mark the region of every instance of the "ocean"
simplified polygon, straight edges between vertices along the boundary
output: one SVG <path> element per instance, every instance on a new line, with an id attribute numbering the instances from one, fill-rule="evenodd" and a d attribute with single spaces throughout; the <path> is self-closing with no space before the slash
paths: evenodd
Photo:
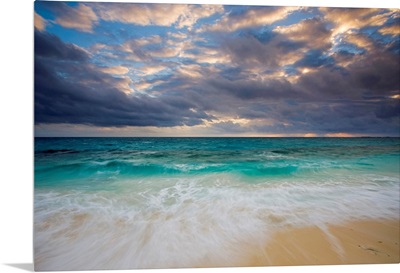
<path id="1" fill-rule="evenodd" d="M 338 224 L 354 220 L 399 219 L 400 211 L 400 138 L 153 138 L 34 138 L 34 257 L 36 270 L 130 269 L 220 266 L 239 266 L 247 253 L 263 252 L 270 235 L 277 230 L 314 225 L 324 229 L 329 224 Z"/>

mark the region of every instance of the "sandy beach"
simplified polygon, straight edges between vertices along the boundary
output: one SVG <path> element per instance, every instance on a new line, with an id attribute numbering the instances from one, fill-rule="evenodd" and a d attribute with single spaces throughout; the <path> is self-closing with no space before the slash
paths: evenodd
<path id="1" fill-rule="evenodd" d="M 273 266 L 296 265 L 328 265 L 351 264 L 377 264 L 400 263 L 399 228 L 399 220 L 369 220 L 367 221 L 354 221 L 339 225 L 313 226 L 301 228 L 294 228 L 288 229 L 275 233 L 265 247 L 265 252 L 256 254 L 245 266 L 264 266 L 268 265 Z"/>

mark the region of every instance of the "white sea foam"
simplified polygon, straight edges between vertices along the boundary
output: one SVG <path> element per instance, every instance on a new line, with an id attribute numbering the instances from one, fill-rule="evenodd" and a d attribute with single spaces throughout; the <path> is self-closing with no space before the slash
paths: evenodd
<path id="1" fill-rule="evenodd" d="M 302 178 L 274 181 L 265 181 L 266 177 L 250 182 L 246 179 L 228 174 L 214 174 L 114 181 L 114 191 L 56 191 L 36 190 L 35 195 L 35 262 L 38 270 L 45 270 L 161 268 L 192 267 L 208 265 L 213 266 L 232 266 L 239 265 L 247 253 L 262 252 L 271 232 L 290 226 L 320 225 L 323 229 L 326 223 L 335 223 L 351 219 L 378 218 L 394 218 L 399 216 L 399 181 L 397 177 L 375 176 L 353 177 L 342 173 L 331 177 L 321 174 L 325 179 L 323 185 L 316 176 L 312 182 Z"/>

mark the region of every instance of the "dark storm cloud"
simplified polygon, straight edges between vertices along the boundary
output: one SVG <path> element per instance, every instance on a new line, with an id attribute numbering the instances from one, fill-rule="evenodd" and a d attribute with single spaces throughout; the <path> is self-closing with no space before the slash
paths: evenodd
<path id="1" fill-rule="evenodd" d="M 376 116 L 373 109 L 379 109 L 375 106 L 361 102 L 347 101 L 341 102 L 321 102 L 309 103 L 305 102 L 296 104 L 296 105 L 284 103 L 266 106 L 266 112 L 267 116 L 275 120 L 279 120 L 281 122 L 270 125 L 256 125 L 253 129 L 259 132 L 274 132 L 278 133 L 299 132 L 304 133 L 311 132 L 322 135 L 338 132 L 349 132 L 355 134 L 368 135 L 378 132 L 382 134 L 393 134 L 397 132 L 392 129 L 399 125 L 395 118 L 387 119 L 381 119 Z"/>
<path id="2" fill-rule="evenodd" d="M 392 99 L 391 101 L 387 102 L 382 102 L 379 106 L 379 107 L 375 112 L 376 117 L 382 119 L 392 119 L 398 117 L 400 114 L 400 104 L 399 102 Z"/>
<path id="3" fill-rule="evenodd" d="M 276 118 L 282 120 L 285 116 L 288 122 L 295 120 L 295 124 L 300 124 L 303 129 L 308 128 L 313 132 L 327 133 L 340 132 L 349 132 L 363 134 L 370 134 L 377 132 L 384 134 L 397 134 L 399 129 L 399 100 L 390 98 L 390 95 L 399 90 L 399 64 L 391 55 L 379 54 L 379 58 L 370 54 L 346 67 L 345 71 L 331 67 L 318 68 L 316 72 L 303 75 L 295 85 L 307 94 L 304 101 L 314 102 L 313 107 L 309 105 L 300 108 L 292 105 L 289 113 L 278 109 L 277 113 L 285 113 L 287 114 Z M 301 101 L 297 100 L 301 106 Z"/>
<path id="4" fill-rule="evenodd" d="M 242 68 L 260 68 L 264 74 L 267 71 L 277 71 L 281 69 L 282 63 L 287 63 L 294 59 L 294 62 L 289 64 L 293 67 L 316 67 L 334 65 L 334 59 L 328 54 L 327 50 L 332 46 L 330 38 L 332 33 L 328 28 L 328 22 L 318 18 L 304 20 L 296 24 L 284 27 L 277 27 L 272 30 L 261 30 L 257 31 L 253 30 L 240 31 L 237 35 L 226 36 L 220 35 L 221 51 L 229 55 L 233 65 Z"/>
<path id="5" fill-rule="evenodd" d="M 203 118 L 209 117 L 201 110 L 193 111 L 189 109 L 194 106 L 189 100 L 177 95 L 163 97 L 156 99 L 141 95 L 134 96 L 125 94 L 117 88 L 123 79 L 102 72 L 88 62 L 84 51 L 71 44 L 64 43 L 55 36 L 45 33 L 35 31 L 35 123 L 58 123 L 89 124 L 99 126 L 160 126 L 193 125 L 200 124 Z"/>
<path id="6" fill-rule="evenodd" d="M 385 95 L 388 91 L 399 90 L 400 88 L 400 68 L 399 61 L 398 56 L 385 52 L 381 53 L 368 55 L 366 59 L 361 62 L 357 65 L 354 64 L 349 68 L 355 85 L 368 90 L 373 93 Z"/>
<path id="7" fill-rule="evenodd" d="M 206 80 L 204 84 L 214 93 L 219 93 L 222 101 L 233 106 L 239 118 L 256 119 L 271 119 L 279 122 L 272 125 L 257 125 L 250 128 L 257 132 L 275 132 L 279 133 L 302 132 L 317 132 L 321 134 L 340 132 L 347 132 L 361 134 L 371 134 L 378 132 L 385 134 L 398 134 L 399 122 L 399 104 L 398 99 L 387 99 L 390 95 L 397 94 L 399 88 L 399 62 L 398 55 L 391 51 L 390 44 L 385 48 L 376 41 L 372 41 L 367 51 L 354 50 L 333 52 L 329 54 L 321 49 L 308 47 L 306 43 L 293 41 L 281 34 L 261 43 L 258 39 L 245 37 L 234 38 L 233 42 L 225 43 L 223 48 L 227 51 L 238 66 L 229 69 L 235 74 L 228 73 L 229 77 L 223 72 L 213 79 Z M 248 80 L 243 73 L 243 68 L 250 67 L 278 67 L 271 64 L 278 63 L 283 55 L 281 51 L 291 47 L 300 52 L 305 51 L 301 59 L 292 64 L 293 73 L 299 77 L 297 81 L 291 82 L 279 77 L 262 80 Z M 295 73 L 295 67 L 314 69 L 310 72 L 305 74 Z M 240 125 L 234 124 L 221 124 L 220 129 L 225 126 L 227 131 Z M 230 113 L 220 105 L 215 107 Z M 341 65 L 347 63 L 346 67 Z"/>
<path id="8" fill-rule="evenodd" d="M 345 74 L 340 70 L 334 68 L 328 67 L 321 67 L 323 68 L 318 68 L 318 70 L 314 72 L 305 74 L 300 77 L 296 84 L 297 88 L 303 90 L 308 100 L 317 101 L 323 101 L 335 99 L 345 99 L 343 98 L 359 99 L 361 90 L 357 88 L 350 84 L 351 77 Z"/>
<path id="9" fill-rule="evenodd" d="M 46 32 L 35 30 L 34 35 L 34 46 L 35 56 L 39 56 L 43 57 L 52 58 L 59 60 L 82 61 L 87 61 L 88 57 L 87 53 L 83 50 L 72 44 L 68 44 L 64 43 L 56 36 Z"/>
<path id="10" fill-rule="evenodd" d="M 302 48 L 307 44 L 304 42 L 298 41 L 284 40 L 282 41 L 277 43 L 277 46 L 284 54 L 287 53 L 291 52 L 300 48 Z"/>
<path id="11" fill-rule="evenodd" d="M 258 99 L 260 98 L 276 100 L 275 99 L 291 98 L 299 97 L 298 93 L 294 91 L 292 85 L 288 81 L 280 79 L 272 79 L 268 81 L 264 82 L 259 81 L 239 80 L 234 80 L 232 81 L 224 79 L 218 78 L 220 79 L 210 79 L 207 83 L 214 88 L 227 94 L 232 95 L 240 99 L 247 100 Z"/>
<path id="12" fill-rule="evenodd" d="M 280 33 L 276 37 L 280 40 L 282 40 L 281 45 L 298 45 L 298 47 L 305 47 L 311 49 L 325 50 L 329 49 L 332 45 L 331 41 L 332 29 L 329 28 L 329 23 L 326 21 L 318 17 L 315 18 L 302 20 L 299 23 L 288 26 L 279 26 L 273 31 L 277 34 Z M 295 50 L 299 48 L 290 47 L 290 49 Z"/>
<path id="13" fill-rule="evenodd" d="M 296 86 L 312 97 L 322 99 L 341 99 L 345 98 L 352 99 L 362 99 L 369 96 L 376 95 L 382 97 L 390 95 L 394 90 L 399 90 L 399 79 L 400 71 L 399 56 L 391 50 L 391 43 L 385 44 L 380 40 L 374 39 L 368 36 L 354 32 L 343 37 L 346 42 L 335 48 L 337 51 L 328 52 L 317 49 L 310 49 L 304 54 L 303 58 L 297 61 L 293 66 L 296 67 L 315 68 L 312 73 L 302 74 L 296 84 Z"/>
<path id="14" fill-rule="evenodd" d="M 226 67 L 214 78 L 204 80 L 203 85 L 207 87 L 210 93 L 218 94 L 224 105 L 231 105 L 232 111 L 221 105 L 215 105 L 214 109 L 248 119 L 271 119 L 277 121 L 272 125 L 257 125 L 246 129 L 258 132 L 275 132 L 279 133 L 302 132 L 317 132 L 321 134 L 340 132 L 347 132 L 361 134 L 371 134 L 378 132 L 385 134 L 397 134 L 399 126 L 399 99 L 387 99 L 389 95 L 397 94 L 399 88 L 399 55 L 393 52 L 390 42 L 385 48 L 380 41 L 372 40 L 368 37 L 360 37 L 358 33 L 352 34 L 360 46 L 369 46 L 365 49 L 351 44 L 346 51 L 326 51 L 331 46 L 329 38 L 332 32 L 326 28 L 327 22 L 320 20 L 307 20 L 306 24 L 301 22 L 300 34 L 293 36 L 294 27 L 273 35 L 267 34 L 265 41 L 253 35 L 242 35 L 222 41 L 221 51 L 228 53 L 235 66 Z M 295 53 L 302 58 L 283 69 L 291 70 L 293 74 L 298 76 L 298 80 L 291 82 L 281 77 L 271 77 L 267 79 L 248 79 L 245 73 L 246 68 L 257 68 L 264 73 L 271 68 L 279 69 L 278 63 L 287 55 L 283 53 Z M 242 130 L 237 123 L 227 124 L 223 123 L 217 127 L 232 131 L 235 129 Z M 322 38 L 312 39 L 314 29 L 319 29 Z M 310 68 L 311 72 L 302 74 L 295 68 Z M 318 41 L 313 46 L 313 40 Z M 318 25 L 313 28 L 312 23 Z"/>
<path id="15" fill-rule="evenodd" d="M 258 39 L 251 35 L 246 35 L 245 37 L 229 38 L 223 41 L 222 47 L 231 57 L 233 62 L 237 64 L 245 66 L 258 65 L 262 64 L 264 66 L 268 67 L 272 67 L 277 66 L 277 58 L 280 52 L 278 48 L 262 43 Z"/>

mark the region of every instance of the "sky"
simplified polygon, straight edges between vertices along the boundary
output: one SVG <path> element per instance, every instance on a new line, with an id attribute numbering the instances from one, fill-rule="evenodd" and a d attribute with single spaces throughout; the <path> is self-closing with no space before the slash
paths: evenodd
<path id="1" fill-rule="evenodd" d="M 324 136 L 400 136 L 400 10 L 392 8 L 346 8 L 186 4 L 165 4 L 36 1 L 34 5 L 34 126 L 35 136 L 301 136 L 309 137 Z"/>

